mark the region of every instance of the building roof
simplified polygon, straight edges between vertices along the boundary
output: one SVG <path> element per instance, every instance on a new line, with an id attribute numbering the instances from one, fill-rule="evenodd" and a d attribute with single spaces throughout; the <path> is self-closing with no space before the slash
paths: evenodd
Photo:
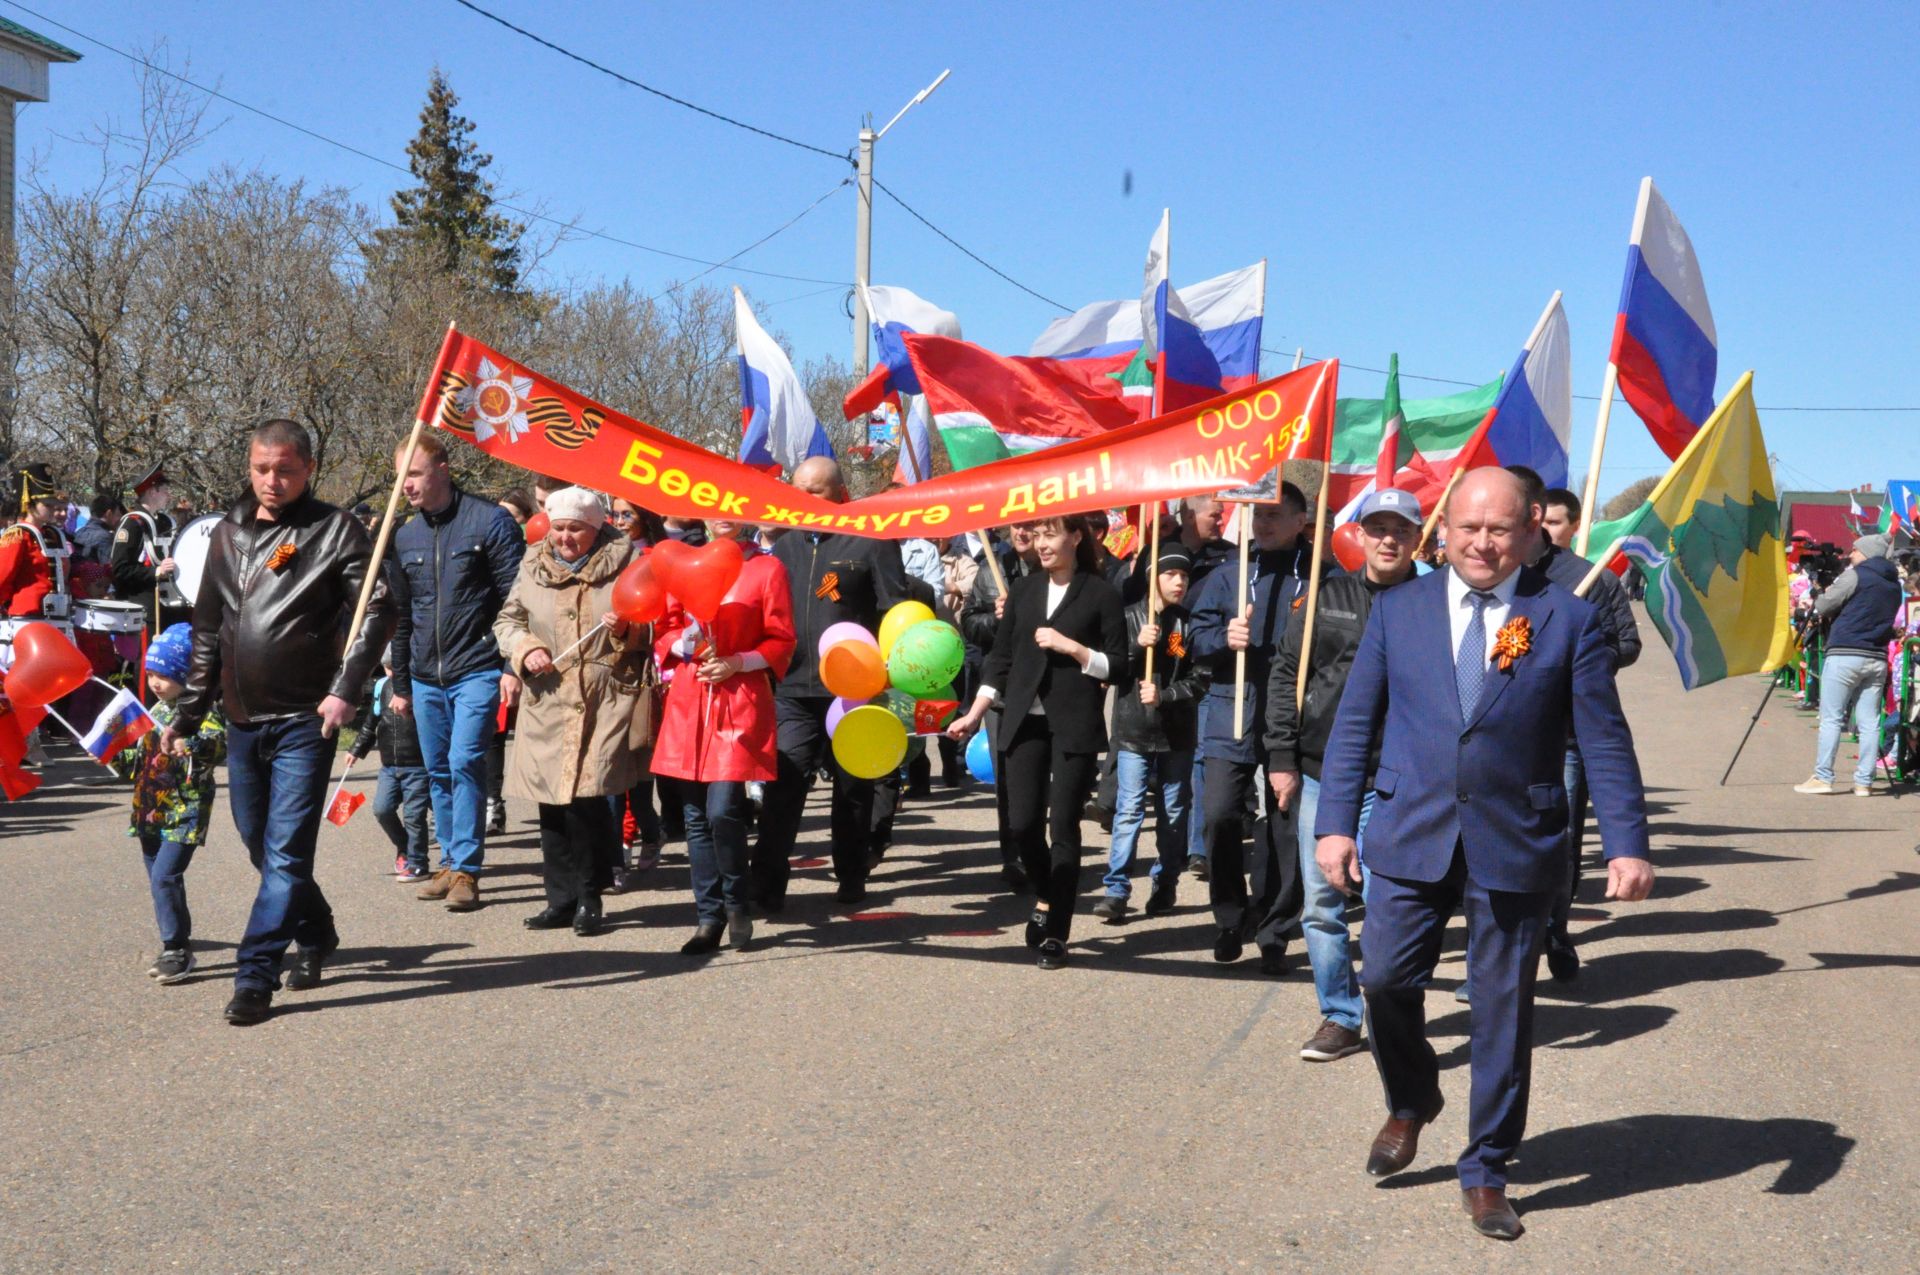
<path id="1" fill-rule="evenodd" d="M 71 62 L 80 61 L 83 55 L 76 51 L 5 18 L 0 18 L 0 41 L 10 37 L 18 42 L 28 45 L 50 61 Z"/>

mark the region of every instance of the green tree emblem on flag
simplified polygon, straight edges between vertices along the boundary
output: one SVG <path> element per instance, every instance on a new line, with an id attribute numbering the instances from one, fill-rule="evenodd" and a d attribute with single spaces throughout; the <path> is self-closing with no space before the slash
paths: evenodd
<path id="1" fill-rule="evenodd" d="M 1727 495 L 1717 502 L 1704 499 L 1693 504 L 1689 517 L 1674 528 L 1669 541 L 1672 558 L 1691 587 L 1704 596 L 1710 591 L 1716 567 L 1737 582 L 1741 558 L 1756 552 L 1765 538 L 1779 535 L 1779 511 L 1777 502 L 1754 492 L 1745 503 Z"/>

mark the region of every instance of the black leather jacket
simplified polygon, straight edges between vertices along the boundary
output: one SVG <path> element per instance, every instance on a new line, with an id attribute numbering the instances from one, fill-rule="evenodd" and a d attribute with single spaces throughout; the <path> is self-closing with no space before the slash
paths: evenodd
<path id="1" fill-rule="evenodd" d="M 347 631 L 371 557 L 372 545 L 364 528 L 347 513 L 307 493 L 270 522 L 256 519 L 257 503 L 250 494 L 234 507 L 213 533 L 193 618 L 193 653 L 184 694 L 177 703 L 176 730 L 190 735 L 217 699 L 232 723 L 243 726 L 313 713 L 328 694 L 356 704 L 394 625 L 393 602 L 384 582 L 377 585 L 360 631 L 349 643 Z"/>
<path id="2" fill-rule="evenodd" d="M 819 677 L 817 646 L 821 635 L 835 623 L 850 621 L 875 630 L 888 609 L 911 598 L 898 542 L 835 534 L 818 537 L 803 530 L 791 530 L 777 540 L 771 553 L 788 571 L 796 646 L 785 676 L 779 682 L 775 694 L 782 698 L 830 697 Z"/>

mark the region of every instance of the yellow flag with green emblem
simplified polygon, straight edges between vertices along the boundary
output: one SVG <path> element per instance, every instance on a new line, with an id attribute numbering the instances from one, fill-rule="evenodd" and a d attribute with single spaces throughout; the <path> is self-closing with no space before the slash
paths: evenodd
<path id="1" fill-rule="evenodd" d="M 1751 370 L 1739 380 L 1637 511 L 1593 527 L 1591 544 L 1610 546 L 1593 558 L 1602 563 L 1623 552 L 1645 579 L 1647 613 L 1672 650 L 1687 690 L 1740 674 L 1772 671 L 1793 659 L 1794 646 L 1789 618 L 1788 573 L 1781 536 L 1779 505 L 1752 390 Z"/>

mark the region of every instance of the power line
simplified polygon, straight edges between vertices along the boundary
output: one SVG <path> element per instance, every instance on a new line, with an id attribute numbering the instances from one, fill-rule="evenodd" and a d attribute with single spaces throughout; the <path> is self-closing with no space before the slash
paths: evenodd
<path id="1" fill-rule="evenodd" d="M 1920 406 L 1869 407 L 1865 406 L 1757 406 L 1757 410 L 1769 412 L 1856 413 L 1920 413 Z M 1402 371 L 1398 374 L 1403 378 L 1478 389 L 1483 383 L 1415 374 Z M 1380 369 L 1341 360 L 1342 368 L 1384 375 L 1389 375 L 1388 369 Z M 1290 352 L 1261 346 L 1261 352 L 1283 357 L 1292 357 Z M 1572 398 L 1577 401 L 1600 402 L 1599 395 L 1573 394 Z M 1327 360 L 1320 356 L 1303 356 L 1303 366 Z M 1615 402 L 1626 402 L 1623 397 L 1616 395 Z"/>
<path id="2" fill-rule="evenodd" d="M 462 7 L 560 55 L 625 84 L 715 120 L 794 147 L 841 161 L 851 166 L 854 162 L 851 155 L 817 146 L 751 124 L 668 93 L 603 65 L 517 25 L 468 0 L 453 0 Z"/>
<path id="3" fill-rule="evenodd" d="M 412 177 L 411 169 L 377 154 L 325 134 L 234 97 L 72 27 L 13 0 L 3 0 L 10 7 L 135 64 L 172 79 L 206 95 L 325 144 Z M 667 250 L 599 231 L 580 227 L 539 211 L 499 200 L 493 201 L 500 207 L 522 217 L 560 227 L 564 232 L 582 235 L 659 256 L 718 269 L 790 227 L 826 198 L 825 194 L 776 230 L 720 262 Z M 851 287 L 851 282 L 767 271 L 735 266 L 740 273 L 788 281 L 830 285 L 839 288 Z M 827 196 L 846 184 L 844 180 L 827 192 Z"/>
<path id="4" fill-rule="evenodd" d="M 792 227 L 832 196 L 852 183 L 853 177 L 845 177 L 788 220 L 747 246 L 720 262 L 710 264 L 708 268 L 689 278 L 670 285 L 652 299 L 656 299 L 686 287 L 716 270 L 728 265 Z M 845 286 L 833 281 L 815 281 L 829 283 L 829 290 Z"/>
<path id="5" fill-rule="evenodd" d="M 991 264 L 923 216 L 877 178 L 873 178 L 872 183 L 910 215 L 942 239 L 979 265 L 1016 288 L 1065 313 L 1071 313 L 1071 308 L 1048 297 L 1027 286 Z"/>

